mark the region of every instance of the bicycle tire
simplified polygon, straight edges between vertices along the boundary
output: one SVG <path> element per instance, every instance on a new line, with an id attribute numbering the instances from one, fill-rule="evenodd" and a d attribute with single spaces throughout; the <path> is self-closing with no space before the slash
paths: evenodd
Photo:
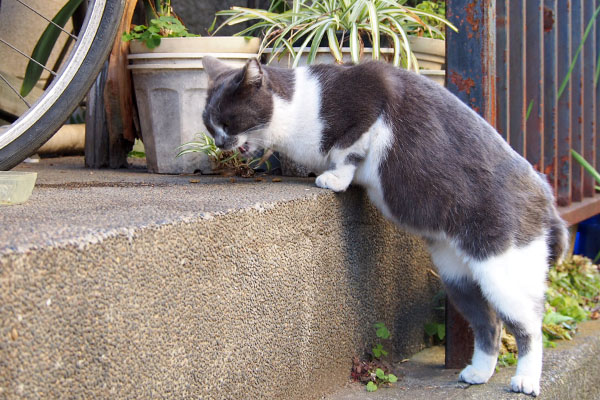
<path id="1" fill-rule="evenodd" d="M 58 75 L 41 97 L 34 103 L 30 109 L 9 126 L 8 130 L 0 134 L 0 170 L 9 170 L 37 151 L 39 147 L 49 140 L 68 118 L 87 93 L 98 74 L 112 47 L 120 22 L 126 0 L 96 0 L 90 2 L 84 24 L 76 44 L 67 62 L 60 68 Z"/>

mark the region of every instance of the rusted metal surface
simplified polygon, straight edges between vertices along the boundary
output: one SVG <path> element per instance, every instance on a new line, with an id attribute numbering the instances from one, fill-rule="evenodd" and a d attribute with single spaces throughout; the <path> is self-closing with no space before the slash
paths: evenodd
<path id="1" fill-rule="evenodd" d="M 583 89 L 582 85 L 583 81 L 583 64 L 581 54 L 576 59 L 571 75 L 571 148 L 582 154 L 583 150 Z M 583 36 L 582 0 L 571 0 L 571 59 L 574 60 L 578 48 Z M 572 201 L 577 202 L 583 200 L 583 168 L 577 163 L 572 163 L 571 168 L 571 195 Z"/>
<path id="2" fill-rule="evenodd" d="M 446 328 L 447 326 L 446 341 L 445 367 L 455 369 L 464 368 L 470 361 L 474 346 L 473 335 L 472 331 L 468 323 L 456 309 L 448 299 L 446 302 Z"/>
<path id="3" fill-rule="evenodd" d="M 458 33 L 449 30 L 446 37 L 447 51 L 447 87 L 462 100 L 478 112 L 492 124 L 496 125 L 496 48 L 496 0 L 446 0 L 447 18 L 458 27 Z M 462 368 L 469 362 L 473 346 L 473 337 L 468 325 L 450 303 L 447 301 L 446 340 L 446 366 L 450 368 Z"/>
<path id="4" fill-rule="evenodd" d="M 583 102 L 582 106 L 583 110 L 583 141 L 582 145 L 584 158 L 588 160 L 595 160 L 594 135 L 595 115 L 595 96 L 594 77 L 596 58 L 596 41 L 594 28 L 592 28 L 584 44 L 582 53 L 583 69 Z M 594 10 L 597 2 L 588 1 L 584 1 L 583 8 L 583 28 L 587 27 L 594 15 Z M 594 186 L 594 180 L 590 174 L 584 173 L 583 178 L 583 196 L 588 197 L 593 196 L 595 191 Z"/>
<path id="5" fill-rule="evenodd" d="M 488 100 L 495 97 L 495 25 L 495 0 L 447 0 L 447 18 L 459 28 L 458 34 L 448 29 L 446 43 L 448 49 L 447 56 L 447 87 L 462 100 L 494 124 L 496 117 L 495 103 Z M 484 20 L 493 20 L 493 24 L 486 25 Z"/>
<path id="6" fill-rule="evenodd" d="M 509 68 L 509 56 L 508 35 L 509 17 L 507 13 L 507 5 L 505 1 L 498 1 L 496 11 L 496 87 L 497 91 L 496 104 L 496 128 L 505 140 L 508 140 L 508 132 L 509 114 L 508 110 L 509 98 L 508 84 Z"/>
<path id="7" fill-rule="evenodd" d="M 526 112 L 525 95 L 525 74 L 524 59 L 525 45 L 526 41 L 524 37 L 525 9 L 525 0 L 514 0 L 507 2 L 510 22 L 509 31 L 509 91 L 510 95 L 509 108 L 509 131 L 508 138 L 511 145 L 519 154 L 524 155 L 525 151 L 525 116 Z"/>
<path id="8" fill-rule="evenodd" d="M 525 155 L 528 161 L 533 165 L 535 169 L 541 172 L 543 169 L 543 153 L 542 132 L 544 131 L 543 122 L 543 108 L 544 104 L 543 89 L 544 84 L 542 71 L 544 70 L 543 55 L 543 2 L 539 1 L 526 1 L 525 28 L 525 66 L 525 98 L 526 110 L 525 123 L 526 127 L 525 136 Z"/>
<path id="9" fill-rule="evenodd" d="M 556 94 L 558 89 L 556 64 L 557 40 L 556 42 L 557 31 L 555 23 L 556 5 L 556 0 L 545 0 L 543 14 L 544 21 L 543 32 L 543 49 L 544 61 L 543 76 L 544 80 L 543 87 L 544 98 L 543 117 L 543 167 L 542 171 L 547 177 L 548 181 L 555 190 L 556 196 L 557 176 L 556 172 L 557 168 L 557 115 Z"/>
<path id="10" fill-rule="evenodd" d="M 568 81 L 567 85 L 559 97 L 557 93 L 557 197 L 558 206 L 567 206 L 571 204 L 571 158 L 570 154 L 571 142 L 571 114 L 570 110 L 571 100 L 571 81 Z M 555 28 L 557 31 L 557 48 L 556 55 L 558 84 L 561 85 L 563 78 L 567 75 L 571 59 L 570 0 L 558 0 L 556 7 L 556 19 Z"/>

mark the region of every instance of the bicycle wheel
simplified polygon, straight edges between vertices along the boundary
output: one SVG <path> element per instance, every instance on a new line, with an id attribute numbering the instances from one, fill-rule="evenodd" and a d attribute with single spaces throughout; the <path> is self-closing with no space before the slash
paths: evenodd
<path id="1" fill-rule="evenodd" d="M 54 134 L 67 119 L 87 93 L 106 59 L 114 41 L 126 0 L 89 0 L 87 13 L 80 33 L 68 59 L 56 73 L 54 80 L 34 104 L 12 124 L 0 128 L 0 170 L 7 170 L 15 166 L 32 154 Z"/>

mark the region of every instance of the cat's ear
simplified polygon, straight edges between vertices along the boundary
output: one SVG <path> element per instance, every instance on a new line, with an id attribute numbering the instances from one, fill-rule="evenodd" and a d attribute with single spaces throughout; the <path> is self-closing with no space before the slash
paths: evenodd
<path id="1" fill-rule="evenodd" d="M 209 56 L 202 57 L 202 62 L 204 69 L 207 73 L 211 81 L 215 80 L 217 76 L 226 71 L 234 69 L 232 67 L 225 63 L 213 57 Z"/>
<path id="2" fill-rule="evenodd" d="M 263 80 L 263 71 L 261 66 L 259 62 L 256 58 L 251 58 L 253 59 L 249 59 L 244 68 L 243 73 L 243 80 L 244 84 L 257 87 L 261 87 Z"/>

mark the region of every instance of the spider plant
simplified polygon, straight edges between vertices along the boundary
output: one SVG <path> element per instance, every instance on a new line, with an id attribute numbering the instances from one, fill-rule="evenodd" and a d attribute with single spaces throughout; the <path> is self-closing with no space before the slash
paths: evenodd
<path id="1" fill-rule="evenodd" d="M 261 53 L 267 48 L 273 48 L 268 62 L 289 53 L 293 59 L 293 65 L 297 66 L 303 53 L 308 52 L 307 63 L 312 63 L 315 59 L 318 49 L 326 39 L 331 53 L 338 63 L 343 63 L 342 46 L 349 46 L 352 61 L 357 63 L 363 55 L 366 42 L 372 44 L 372 58 L 378 61 L 382 56 L 382 41 L 386 39 L 393 49 L 393 65 L 418 70 L 416 58 L 411 51 L 408 35 L 419 28 L 433 36 L 444 37 L 444 32 L 438 27 L 445 25 L 456 31 L 456 28 L 443 17 L 433 12 L 403 5 L 406 0 L 293 0 L 290 7 L 284 7 L 284 12 L 274 12 L 273 2 L 281 3 L 281 0 L 273 0 L 270 8 L 266 10 L 236 7 L 218 12 L 217 16 L 228 17 L 218 29 L 225 25 L 233 25 L 258 20 L 252 25 L 236 34 L 243 36 L 253 34 L 262 34 Z"/>

